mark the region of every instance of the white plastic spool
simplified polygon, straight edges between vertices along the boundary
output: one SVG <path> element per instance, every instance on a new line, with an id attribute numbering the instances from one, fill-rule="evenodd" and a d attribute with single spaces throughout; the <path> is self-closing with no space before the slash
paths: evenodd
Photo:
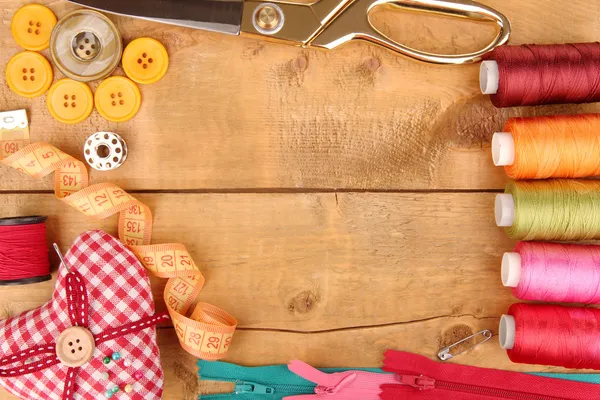
<path id="1" fill-rule="evenodd" d="M 480 66 L 480 87 L 482 94 L 491 95 L 497 93 L 499 85 L 499 70 L 497 62 L 492 60 L 483 61 Z"/>
<path id="2" fill-rule="evenodd" d="M 502 227 L 510 227 L 513 225 L 515 217 L 515 208 L 514 199 L 511 194 L 502 193 L 497 195 L 495 201 L 495 217 L 497 226 Z"/>
<path id="3" fill-rule="evenodd" d="M 508 315 L 503 315 L 501 318 L 499 328 L 499 338 L 501 347 L 506 350 L 510 350 L 514 348 L 516 333 L 516 326 L 515 317 Z"/>
<path id="4" fill-rule="evenodd" d="M 501 276 L 502 282 L 505 287 L 517 287 L 520 281 L 521 277 L 521 257 L 519 253 L 513 252 L 506 252 L 503 256 L 502 261 L 501 272 Z"/>
<path id="5" fill-rule="evenodd" d="M 493 135 L 492 142 L 492 155 L 493 161 L 495 166 L 509 166 L 514 164 L 515 154 L 515 148 L 514 139 L 512 134 L 507 132 L 498 132 Z"/>

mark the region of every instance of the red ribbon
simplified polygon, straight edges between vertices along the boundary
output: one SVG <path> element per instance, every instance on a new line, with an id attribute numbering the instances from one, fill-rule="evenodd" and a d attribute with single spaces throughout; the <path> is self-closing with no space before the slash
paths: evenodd
<path id="1" fill-rule="evenodd" d="M 46 369 L 60 363 L 56 351 L 56 343 L 53 343 L 34 347 L 0 359 L 0 378 L 18 377 Z M 87 290 L 82 276 L 76 271 L 67 274 L 66 279 L 67 301 L 68 313 L 72 326 L 79 326 L 89 329 L 89 306 Z M 94 336 L 95 347 L 100 344 L 129 334 L 138 332 L 170 319 L 168 312 L 163 312 L 117 327 L 110 328 Z M 62 400 L 71 400 L 76 391 L 75 382 L 81 367 L 68 367 L 65 384 Z M 28 359 L 46 354 L 50 355 L 34 363 L 27 363 Z M 7 369 L 3 367 L 17 365 Z"/>

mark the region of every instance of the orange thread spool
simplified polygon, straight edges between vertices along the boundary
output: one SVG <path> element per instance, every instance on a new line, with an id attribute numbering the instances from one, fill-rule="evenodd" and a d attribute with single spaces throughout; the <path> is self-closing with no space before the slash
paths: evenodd
<path id="1" fill-rule="evenodd" d="M 513 179 L 578 178 L 600 176 L 600 114 L 584 114 L 586 115 L 555 116 L 528 118 L 514 118 L 507 121 L 504 128 L 504 133 L 495 133 L 492 143 L 492 151 L 495 164 L 504 167 L 508 176 Z"/>

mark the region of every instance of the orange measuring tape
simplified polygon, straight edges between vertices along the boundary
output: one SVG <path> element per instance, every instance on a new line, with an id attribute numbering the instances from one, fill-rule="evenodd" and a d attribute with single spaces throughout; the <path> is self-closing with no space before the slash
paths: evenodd
<path id="1" fill-rule="evenodd" d="M 237 323 L 235 318 L 220 308 L 206 303 L 198 303 L 189 316 L 187 316 L 204 284 L 204 278 L 185 247 L 180 244 L 150 245 L 152 228 L 152 215 L 149 208 L 119 187 L 111 183 L 102 183 L 90 186 L 86 167 L 83 163 L 49 144 L 45 143 L 34 143 L 25 147 L 4 159 L 3 163 L 35 178 L 41 178 L 55 171 L 55 197 L 89 217 L 101 220 L 120 212 L 118 227 L 119 237 L 122 242 L 129 247 L 146 268 L 157 276 L 168 279 L 164 293 L 164 297 L 179 340 L 184 349 L 198 358 L 209 360 L 216 360 L 224 357 L 228 351 Z"/>

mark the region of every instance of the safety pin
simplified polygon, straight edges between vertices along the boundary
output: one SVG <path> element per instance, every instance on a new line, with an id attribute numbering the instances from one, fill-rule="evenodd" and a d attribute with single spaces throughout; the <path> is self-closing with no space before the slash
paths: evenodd
<path id="1" fill-rule="evenodd" d="M 57 253 L 62 264 L 64 264 L 68 272 L 70 272 L 70 269 L 63 256 L 59 247 L 55 242 L 53 245 L 53 246 L 56 252 Z"/>
<path id="2" fill-rule="evenodd" d="M 445 361 L 449 360 L 471 349 L 488 341 L 493 337 L 493 333 L 489 330 L 483 330 L 483 331 L 476 333 L 453 344 L 442 349 L 438 352 L 438 356 L 440 360 Z M 471 346 L 456 354 L 451 353 L 452 348 L 480 335 L 485 339 Z"/>

